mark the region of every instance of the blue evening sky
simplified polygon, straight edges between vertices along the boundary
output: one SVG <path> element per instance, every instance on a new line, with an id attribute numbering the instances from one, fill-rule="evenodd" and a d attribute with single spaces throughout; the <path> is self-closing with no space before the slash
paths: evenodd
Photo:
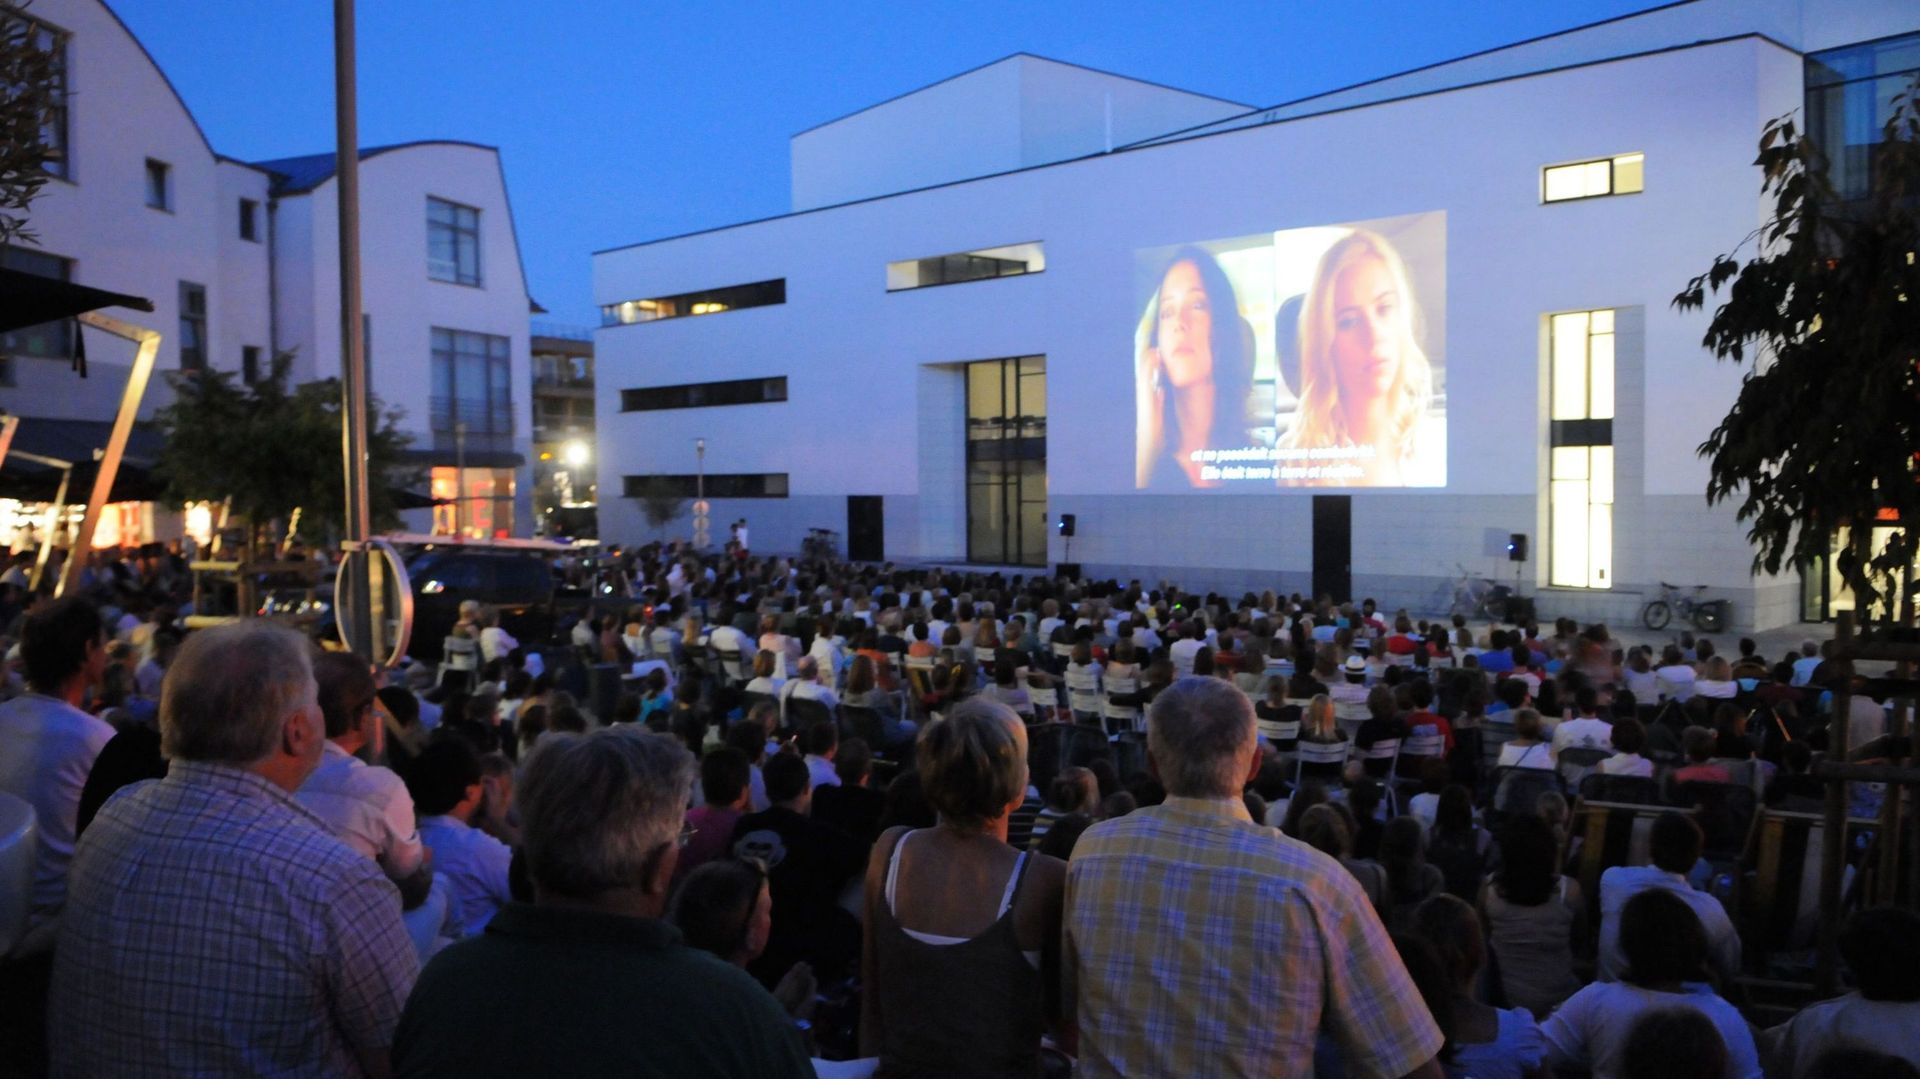
<path id="1" fill-rule="evenodd" d="M 1656 0 L 1193 0 L 1179 5 L 1128 0 L 782 3 L 583 0 L 364 0 L 359 4 L 360 132 L 363 146 L 442 137 L 497 145 L 502 151 L 530 291 L 562 324 L 596 325 L 590 294 L 591 251 L 785 212 L 789 205 L 788 138 L 809 127 L 1020 50 L 1260 106 L 1653 6 Z M 331 4 L 320 0 L 107 0 L 162 66 L 220 153 L 254 161 L 333 148 Z"/>

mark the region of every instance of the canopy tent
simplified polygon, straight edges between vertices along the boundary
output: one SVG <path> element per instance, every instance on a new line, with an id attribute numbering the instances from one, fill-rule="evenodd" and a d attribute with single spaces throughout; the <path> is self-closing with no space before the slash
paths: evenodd
<path id="1" fill-rule="evenodd" d="M 119 306 L 150 313 L 155 310 L 151 302 L 143 298 L 109 291 L 16 270 L 0 268 L 0 333 L 70 317 L 105 307 Z"/>

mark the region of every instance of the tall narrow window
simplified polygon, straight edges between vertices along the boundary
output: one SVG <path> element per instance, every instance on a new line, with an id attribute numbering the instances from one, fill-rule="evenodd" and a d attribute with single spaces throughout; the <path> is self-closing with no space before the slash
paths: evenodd
<path id="1" fill-rule="evenodd" d="M 1550 318 L 1549 581 L 1557 587 L 1607 588 L 1612 586 L 1614 359 L 1614 310 L 1598 310 L 1555 315 Z"/>
<path id="2" fill-rule="evenodd" d="M 510 366 L 510 341 L 508 337 L 439 328 L 432 328 L 432 385 L 430 401 L 430 420 L 437 449 L 510 450 L 513 436 Z"/>
<path id="3" fill-rule="evenodd" d="M 46 54 L 50 62 L 50 107 L 40 127 L 40 140 L 43 151 L 41 170 L 50 175 L 71 180 L 71 164 L 68 152 L 69 141 L 68 60 L 70 34 L 22 13 L 15 5 L 0 4 L 0 33 L 10 42 L 18 42 Z"/>
<path id="4" fill-rule="evenodd" d="M 428 203 L 429 276 L 435 280 L 473 286 L 481 285 L 478 209 L 429 196 Z"/>
<path id="5" fill-rule="evenodd" d="M 145 199 L 147 207 L 168 211 L 172 211 L 171 171 L 169 164 L 150 158 L 145 161 Z"/>
<path id="6" fill-rule="evenodd" d="M 241 240 L 258 241 L 258 217 L 259 203 L 255 200 L 242 198 L 238 202 L 239 225 L 239 233 Z"/>
<path id="7" fill-rule="evenodd" d="M 260 381 L 263 375 L 261 367 L 261 348 L 257 346 L 243 346 L 241 367 L 243 380 L 248 384 L 253 384 Z"/>
<path id="8" fill-rule="evenodd" d="M 1046 389 L 1046 357 L 1038 356 L 967 364 L 967 418 L 966 429 L 968 560 L 992 564 L 1045 565 L 1047 556 Z"/>
<path id="9" fill-rule="evenodd" d="M 179 368 L 184 371 L 204 370 L 207 365 L 207 307 L 205 286 L 181 280 L 179 284 L 179 322 L 180 328 L 179 351 Z"/>

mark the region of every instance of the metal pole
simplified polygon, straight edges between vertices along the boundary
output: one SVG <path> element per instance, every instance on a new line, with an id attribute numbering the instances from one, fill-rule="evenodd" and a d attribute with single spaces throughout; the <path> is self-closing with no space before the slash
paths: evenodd
<path id="1" fill-rule="evenodd" d="M 342 448 L 345 478 L 346 538 L 354 549 L 371 537 L 371 527 L 366 426 L 368 411 L 364 342 L 361 331 L 362 299 L 360 273 L 355 16 L 353 0 L 334 0 L 335 87 L 336 91 L 336 181 L 337 185 L 343 404 Z M 344 640 L 355 654 L 370 658 L 374 651 L 374 629 L 381 617 L 368 578 L 366 558 L 345 560 L 341 569 L 354 575 L 350 583 L 357 601 L 340 629 Z"/>
<path id="2" fill-rule="evenodd" d="M 97 524 L 110 496 L 146 387 L 150 381 L 161 334 L 90 311 L 76 318 L 81 325 L 93 327 L 136 343 L 136 352 L 107 443 L 98 462 L 90 497 L 84 509 L 79 529 L 73 538 L 57 589 L 60 595 L 78 586 L 80 574 L 86 569 Z"/>
<path id="3" fill-rule="evenodd" d="M 1826 782 L 1820 891 L 1820 916 L 1815 978 L 1816 993 L 1830 997 L 1838 981 L 1837 943 L 1841 917 L 1842 888 L 1847 842 L 1848 782 L 1829 778 Z M 1834 681 L 1832 702 L 1833 714 L 1829 725 L 1827 757 L 1842 762 L 1848 761 L 1852 662 L 1836 662 L 1846 673 Z M 1854 612 L 1842 611 L 1836 621 L 1836 657 L 1849 655 L 1854 637 Z"/>
<path id="4" fill-rule="evenodd" d="M 454 428 L 456 464 L 454 515 L 454 536 L 464 537 L 463 507 L 465 482 L 465 447 L 466 425 L 465 421 L 457 421 Z"/>

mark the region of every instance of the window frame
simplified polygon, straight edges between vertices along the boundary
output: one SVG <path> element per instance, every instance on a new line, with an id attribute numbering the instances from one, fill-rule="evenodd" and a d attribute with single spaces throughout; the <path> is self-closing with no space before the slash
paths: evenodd
<path id="1" fill-rule="evenodd" d="M 13 381 L 12 360 L 18 357 L 65 360 L 71 358 L 78 329 L 74 320 L 69 318 L 0 333 L 0 385 L 11 385 Z M 9 253 L 17 258 L 58 263 L 59 275 L 38 274 L 67 282 L 74 281 L 75 259 L 32 248 L 11 245 L 0 247 L 0 265 L 7 265 Z M 56 348 L 45 350 L 18 347 L 23 342 L 33 342 L 43 337 L 42 328 L 56 325 L 60 328 L 45 333 L 57 335 Z M 38 271 L 16 265 L 11 268 L 30 273 Z"/>
<path id="2" fill-rule="evenodd" d="M 143 167 L 144 195 L 146 207 L 171 214 L 175 212 L 175 195 L 173 177 L 173 168 L 169 162 L 146 156 Z M 159 183 L 156 190 L 156 178 Z"/>
<path id="3" fill-rule="evenodd" d="M 515 434 L 512 386 L 512 337 L 440 326 L 431 326 L 429 333 L 430 384 L 429 389 L 429 425 L 435 435 L 455 435 L 459 423 L 467 424 L 465 438 L 511 440 Z M 478 418 L 466 415 L 461 406 L 460 358 L 482 360 L 483 384 L 479 399 Z M 474 339 L 480 343 L 480 351 L 461 351 L 462 339 Z M 446 365 L 445 394 L 440 393 L 440 369 L 444 359 Z M 447 335 L 445 348 L 440 344 L 442 334 Z"/>
<path id="4" fill-rule="evenodd" d="M 178 368 L 182 371 L 203 371 L 209 368 L 208 315 L 208 302 L 206 285 L 180 279 L 177 294 L 180 332 L 177 355 Z M 198 343 L 192 346 L 192 362 L 189 362 L 189 341 L 196 338 Z M 197 331 L 189 334 L 190 325 Z"/>
<path id="5" fill-rule="evenodd" d="M 484 288 L 485 277 L 481 244 L 480 208 L 437 196 L 427 195 L 427 267 L 429 280 L 473 288 Z M 436 269 L 434 246 L 436 235 L 443 232 L 452 238 L 451 276 L 442 276 Z M 473 270 L 471 281 L 462 275 L 460 256 L 463 238 L 471 241 Z M 436 205 L 448 208 L 450 221 L 436 220 L 434 213 Z M 471 225 L 463 224 L 462 213 L 470 215 Z"/>
<path id="6" fill-rule="evenodd" d="M 72 32 L 35 16 L 17 7 L 9 5 L 0 9 L 0 18 L 21 20 L 31 28 L 36 38 L 41 34 L 46 35 L 54 71 L 52 116 L 43 128 L 43 135 L 51 130 L 56 136 L 47 142 L 47 149 L 41 172 L 50 177 L 74 184 L 71 149 L 71 109 L 69 88 Z"/>
<path id="7" fill-rule="evenodd" d="M 1044 273 L 1046 268 L 1044 242 L 1036 240 L 943 254 L 934 256 L 890 261 L 886 266 L 890 277 L 895 267 L 913 266 L 916 274 L 929 263 L 945 265 L 951 259 L 977 259 L 1023 267 L 1018 270 L 950 278 L 898 286 L 888 283 L 886 290 L 889 294 L 968 283 Z M 989 253 L 1023 247 L 1033 247 L 1036 258 L 1028 260 L 1004 258 Z"/>
<path id="8" fill-rule="evenodd" d="M 1645 151 L 1630 151 L 1617 154 L 1541 166 L 1539 177 L 1539 199 L 1543 206 L 1644 193 Z M 1607 165 L 1607 189 L 1603 191 L 1557 197 L 1550 197 L 1550 175 L 1564 170 L 1587 169 L 1597 165 Z M 1623 162 L 1637 166 L 1637 177 L 1632 182 L 1636 185 L 1629 190 L 1621 190 Z"/>
<path id="9" fill-rule="evenodd" d="M 244 241 L 260 243 L 259 214 L 260 204 L 258 200 L 243 197 L 238 200 L 239 218 L 239 238 Z"/>
<path id="10" fill-rule="evenodd" d="M 691 317 L 701 317 L 761 307 L 785 305 L 787 296 L 786 278 L 781 277 L 670 295 L 642 298 L 601 305 L 602 328 L 647 324 Z M 657 312 L 670 305 L 670 314 L 651 313 L 641 318 L 642 312 Z"/>
<path id="11" fill-rule="evenodd" d="M 627 388 L 621 390 L 620 411 L 624 413 L 787 403 L 788 399 L 788 376 L 777 376 L 661 386 Z M 748 395 L 750 389 L 757 389 L 759 396 Z"/>
<path id="12" fill-rule="evenodd" d="M 1548 587 L 1607 592 L 1617 584 L 1614 553 L 1617 457 L 1613 434 L 1617 388 L 1617 344 L 1619 308 L 1598 308 L 1551 313 L 1547 317 L 1547 365 L 1546 570 Z M 1569 348 L 1563 354 L 1563 325 L 1570 326 L 1579 319 L 1580 348 L 1577 361 Z M 1582 563 L 1581 581 L 1561 572 L 1563 559 Z M 1578 400 L 1574 401 L 1574 389 L 1561 384 L 1577 362 Z M 1569 535 L 1575 515 L 1584 519 L 1577 536 Z"/>

